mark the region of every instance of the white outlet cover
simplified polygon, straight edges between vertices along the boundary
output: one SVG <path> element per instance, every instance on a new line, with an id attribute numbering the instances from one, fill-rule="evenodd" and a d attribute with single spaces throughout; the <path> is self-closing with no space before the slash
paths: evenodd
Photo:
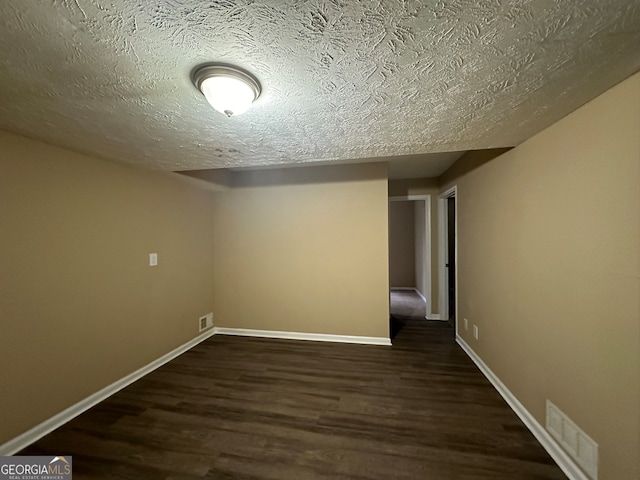
<path id="1" fill-rule="evenodd" d="M 473 328 L 473 335 L 476 340 L 478 339 L 478 335 L 479 333 L 477 325 L 474 325 Z"/>
<path id="2" fill-rule="evenodd" d="M 156 253 L 150 253 L 149 256 L 149 266 L 157 266 L 158 264 L 158 254 Z"/>

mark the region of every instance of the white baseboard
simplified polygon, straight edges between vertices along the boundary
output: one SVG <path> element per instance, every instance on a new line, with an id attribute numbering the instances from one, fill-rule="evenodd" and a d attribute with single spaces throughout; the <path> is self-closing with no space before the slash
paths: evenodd
<path id="1" fill-rule="evenodd" d="M 425 304 L 427 303 L 426 297 L 416 288 L 414 288 L 415 293 L 420 297 Z"/>
<path id="2" fill-rule="evenodd" d="M 137 370 L 80 401 L 0 446 L 0 456 L 12 455 L 19 451 L 66 423 L 97 404 L 183 353 L 199 343 L 214 335 L 215 331 L 211 329 Z"/>
<path id="3" fill-rule="evenodd" d="M 428 320 L 442 320 L 440 316 L 440 314 L 427 314 L 425 318 Z"/>
<path id="4" fill-rule="evenodd" d="M 216 327 L 214 333 L 225 335 L 243 336 L 271 338 L 331 342 L 346 343 L 381 345 L 391 346 L 391 339 L 384 337 L 377 337 L 355 336 L 309 333 L 280 331 L 244 329 Z"/>
<path id="5" fill-rule="evenodd" d="M 522 421 L 570 480 L 591 480 L 582 471 L 569 455 L 565 452 L 545 429 L 519 401 L 501 381 L 472 349 L 460 336 L 456 335 L 456 341 L 496 389 L 511 408 Z"/>

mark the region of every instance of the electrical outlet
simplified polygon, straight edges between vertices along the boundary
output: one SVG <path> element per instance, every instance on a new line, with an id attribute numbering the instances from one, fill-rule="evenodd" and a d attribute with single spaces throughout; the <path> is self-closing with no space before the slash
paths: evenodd
<path id="1" fill-rule="evenodd" d="M 466 318 L 464 318 L 464 329 L 467 330 L 468 330 L 468 319 Z"/>
<path id="2" fill-rule="evenodd" d="M 156 253 L 150 253 L 149 256 L 149 266 L 157 266 L 158 264 L 158 254 Z"/>
<path id="3" fill-rule="evenodd" d="M 199 331 L 202 331 L 209 328 L 213 327 L 213 313 L 211 312 L 206 315 L 199 318 Z"/>
<path id="4" fill-rule="evenodd" d="M 477 325 L 473 325 L 473 335 L 476 340 L 478 339 L 478 327 Z"/>

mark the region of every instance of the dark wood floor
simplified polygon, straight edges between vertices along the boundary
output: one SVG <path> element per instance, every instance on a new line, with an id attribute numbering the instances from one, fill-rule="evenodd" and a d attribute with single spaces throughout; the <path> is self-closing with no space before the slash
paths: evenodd
<path id="1" fill-rule="evenodd" d="M 214 336 L 22 451 L 21 455 L 73 455 L 74 479 L 247 479 L 300 480 L 311 479 L 562 479 L 566 478 L 507 405 L 453 340 L 453 331 L 447 324 L 398 317 L 393 347 Z"/>

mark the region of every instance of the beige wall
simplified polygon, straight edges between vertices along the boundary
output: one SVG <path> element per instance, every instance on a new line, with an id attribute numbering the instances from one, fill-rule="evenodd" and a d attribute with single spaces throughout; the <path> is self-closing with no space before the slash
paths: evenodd
<path id="1" fill-rule="evenodd" d="M 399 179 L 389 180 L 388 191 L 390 197 L 395 197 L 417 195 L 422 195 L 437 194 L 439 186 L 436 178 L 419 178 L 417 179 Z"/>
<path id="2" fill-rule="evenodd" d="M 194 179 L 201 182 L 207 182 L 203 184 L 210 190 L 215 191 L 224 191 L 231 188 L 233 180 L 233 172 L 226 169 L 208 169 L 206 170 L 201 170 L 181 171 L 177 173 Z"/>
<path id="3" fill-rule="evenodd" d="M 215 319 L 218 326 L 224 327 L 382 337 L 389 338 L 388 215 L 386 164 L 360 164 L 343 166 L 296 168 L 240 173 L 234 174 L 234 188 L 226 192 L 217 193 L 214 205 L 215 231 L 214 237 L 215 261 Z"/>
<path id="4" fill-rule="evenodd" d="M 545 399 L 550 399 L 600 445 L 600 480 L 640 479 L 638 456 L 640 443 L 640 74 L 635 75 L 523 144 L 458 179 L 459 273 L 459 319 L 469 318 L 469 332 L 460 327 L 462 336 L 541 424 L 545 424 Z M 479 326 L 479 340 L 470 335 L 472 323 Z"/>
<path id="5" fill-rule="evenodd" d="M 416 266 L 415 243 L 415 202 L 409 201 L 393 201 L 389 203 L 389 280 L 391 288 L 398 287 L 416 287 Z"/>
<path id="6" fill-rule="evenodd" d="M 512 149 L 510 148 L 498 148 L 494 149 L 476 150 L 469 151 L 464 154 L 449 168 L 441 175 L 436 180 L 441 192 L 446 190 L 454 184 L 455 180 L 474 170 L 493 159 Z"/>
<path id="7" fill-rule="evenodd" d="M 1 444 L 197 336 L 197 318 L 213 310 L 212 193 L 194 187 L 176 175 L 148 172 L 103 161 L 0 131 L 0 321 L 2 341 L 0 352 L 0 440 Z M 159 253 L 159 266 L 152 268 L 148 266 L 148 253 Z"/>

